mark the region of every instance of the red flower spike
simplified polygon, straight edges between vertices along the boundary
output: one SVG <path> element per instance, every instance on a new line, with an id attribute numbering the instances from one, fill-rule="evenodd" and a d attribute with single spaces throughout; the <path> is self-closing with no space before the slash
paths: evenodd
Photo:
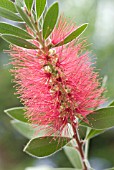
<path id="1" fill-rule="evenodd" d="M 63 129 L 68 123 L 72 124 L 76 122 L 77 118 L 85 118 L 87 114 L 91 114 L 100 104 L 102 104 L 105 100 L 103 96 L 104 88 L 100 87 L 98 73 L 95 72 L 87 52 L 84 54 L 79 53 L 82 51 L 82 44 L 74 45 L 76 43 L 72 42 L 66 45 L 52 49 L 45 55 L 40 48 L 37 50 L 29 50 L 15 46 L 11 48 L 10 54 L 13 60 L 11 64 L 15 67 L 11 71 L 15 77 L 15 81 L 17 85 L 17 94 L 19 94 L 21 99 L 27 110 L 26 114 L 30 121 L 34 124 L 50 127 L 52 134 L 59 130 L 61 134 Z M 52 43 L 55 44 L 59 42 L 65 38 L 68 34 L 72 32 L 75 28 L 74 24 L 67 23 L 63 17 L 60 17 L 58 27 L 53 30 L 52 37 Z"/>

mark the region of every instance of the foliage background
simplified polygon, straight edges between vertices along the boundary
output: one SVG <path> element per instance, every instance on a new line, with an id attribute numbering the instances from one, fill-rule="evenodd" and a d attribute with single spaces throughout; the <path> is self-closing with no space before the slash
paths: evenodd
<path id="1" fill-rule="evenodd" d="M 113 23 L 114 15 L 114 0 L 79 0 L 81 1 L 75 0 L 59 0 L 61 14 L 62 13 L 71 18 L 73 17 L 75 22 L 79 25 L 86 22 L 90 24 L 86 32 L 83 36 L 87 37 L 88 41 L 88 44 L 92 44 L 88 48 L 92 51 L 92 55 L 89 57 L 97 56 L 96 65 L 98 70 L 101 76 L 108 76 L 107 85 L 107 94 L 109 101 L 114 99 L 114 55 L 114 21 Z M 0 170 L 24 170 L 25 167 L 35 165 L 42 165 L 47 164 L 56 167 L 60 166 L 64 167 L 64 166 L 68 167 L 71 166 L 66 157 L 62 151 L 56 155 L 51 158 L 43 160 L 36 160 L 27 155 L 22 152 L 22 150 L 28 139 L 26 139 L 13 129 L 10 124 L 10 119 L 4 114 L 3 110 L 12 107 L 19 106 L 21 105 L 19 101 L 14 94 L 13 84 L 11 81 L 12 77 L 8 71 L 11 66 L 6 64 L 10 61 L 10 56 L 3 53 L 3 49 L 8 49 L 8 44 L 1 39 L 0 40 Z M 113 166 L 114 166 L 114 156 L 113 158 L 114 152 L 114 129 L 111 129 L 106 132 L 98 137 L 92 139 L 90 143 L 90 147 L 89 158 L 91 163 L 95 168 L 99 170 Z M 55 0 L 48 0 L 48 4 L 50 4 Z M 0 18 L 2 20 L 4 18 Z"/>

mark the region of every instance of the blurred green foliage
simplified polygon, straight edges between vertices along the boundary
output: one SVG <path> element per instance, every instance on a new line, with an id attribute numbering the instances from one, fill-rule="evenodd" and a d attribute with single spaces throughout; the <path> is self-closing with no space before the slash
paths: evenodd
<path id="1" fill-rule="evenodd" d="M 74 18 L 74 21 L 79 25 L 83 23 L 89 23 L 88 29 L 86 31 L 83 35 L 87 38 L 88 44 L 90 44 L 91 45 L 87 48 L 92 51 L 92 57 L 97 58 L 96 61 L 96 65 L 99 72 L 102 77 L 106 75 L 108 77 L 107 86 L 107 95 L 110 99 L 114 99 L 114 87 L 113 89 L 114 83 L 114 75 L 113 77 L 114 71 L 113 69 L 114 65 L 114 24 L 113 20 L 114 16 L 114 1 L 112 0 L 106 1 L 108 0 L 91 0 L 93 1 L 83 0 L 78 1 L 76 0 L 60 0 L 61 4 L 61 12 L 71 18 Z"/>
<path id="2" fill-rule="evenodd" d="M 89 44 L 93 43 L 87 48 L 92 51 L 91 57 L 96 58 L 96 65 L 99 72 L 101 76 L 108 76 L 107 85 L 107 95 L 110 100 L 114 99 L 114 75 L 113 77 L 114 71 L 114 24 L 113 20 L 114 16 L 114 1 L 112 0 L 81 0 L 80 1 L 76 0 L 59 0 L 61 13 L 63 13 L 67 16 L 71 18 L 73 17 L 75 22 L 79 25 L 83 23 L 89 23 L 89 27 L 83 36 L 87 37 L 88 41 L 88 45 Z M 8 170 L 24 170 L 24 167 L 31 166 L 34 159 L 27 155 L 22 152 L 22 149 L 27 140 L 25 139 L 11 127 L 9 118 L 4 114 L 3 110 L 11 107 L 20 106 L 20 102 L 19 101 L 14 94 L 13 84 L 11 80 L 12 78 L 8 70 L 10 69 L 10 65 L 6 65 L 8 64 L 11 58 L 7 54 L 3 53 L 3 49 L 8 49 L 8 44 L 0 39 L 0 170 L 6 170 L 8 167 Z M 113 135 L 114 131 L 113 129 L 106 132 L 97 138 L 92 139 L 89 157 L 90 159 L 93 157 L 103 158 L 109 161 L 110 165 L 114 166 L 114 157 L 113 159 L 114 151 L 114 140 Z M 70 166 L 69 161 L 66 165 L 67 159 L 64 155 L 62 151 L 53 157 L 52 161 L 59 166 L 63 165 Z M 49 4 L 55 0 L 48 0 Z"/>

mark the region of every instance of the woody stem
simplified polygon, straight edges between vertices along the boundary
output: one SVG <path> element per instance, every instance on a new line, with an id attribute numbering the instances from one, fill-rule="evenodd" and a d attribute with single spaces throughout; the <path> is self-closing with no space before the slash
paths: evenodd
<path id="1" fill-rule="evenodd" d="M 79 152 L 82 160 L 83 166 L 83 170 L 88 170 L 87 166 L 85 162 L 85 159 L 83 147 L 83 143 L 80 139 L 78 133 L 76 129 L 76 125 L 77 124 L 73 123 L 72 128 L 73 128 L 74 136 L 73 136 L 76 141 L 77 145 L 76 150 L 77 148 Z"/>

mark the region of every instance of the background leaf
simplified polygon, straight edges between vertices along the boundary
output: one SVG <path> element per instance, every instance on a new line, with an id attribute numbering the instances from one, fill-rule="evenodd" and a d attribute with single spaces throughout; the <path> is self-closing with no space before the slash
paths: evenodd
<path id="1" fill-rule="evenodd" d="M 86 135 L 86 140 L 90 139 L 102 133 L 104 133 L 104 130 L 101 130 L 91 129 L 87 136 Z"/>
<path id="2" fill-rule="evenodd" d="M 25 146 L 24 151 L 32 156 L 34 156 L 39 157 L 39 158 L 48 156 L 58 151 L 59 150 L 64 146 L 72 139 L 68 138 L 62 137 L 57 136 L 59 137 L 55 136 L 57 137 L 53 136 L 55 137 L 51 136 L 47 136 L 46 138 L 46 136 L 44 137 L 36 138 L 29 141 L 27 145 Z"/>
<path id="3" fill-rule="evenodd" d="M 3 8 L 4 8 L 11 11 L 11 12 L 15 12 L 16 14 L 17 11 L 13 2 L 9 0 L 0 0 L 0 7 Z"/>
<path id="4" fill-rule="evenodd" d="M 18 5 L 16 6 L 19 13 L 22 18 L 28 26 L 32 29 L 34 29 L 32 24 L 29 18 L 25 12 L 26 11 L 23 11 Z"/>
<path id="5" fill-rule="evenodd" d="M 32 124 L 26 123 L 20 121 L 14 120 L 12 120 L 11 123 L 14 128 L 20 133 L 27 138 L 30 139 L 34 137 L 35 137 L 35 132 L 36 132 L 35 128 L 32 127 Z"/>
<path id="6" fill-rule="evenodd" d="M 45 8 L 46 2 L 46 0 L 36 0 L 36 2 L 35 6 L 37 14 L 37 18 L 39 18 L 42 14 Z"/>
<path id="7" fill-rule="evenodd" d="M 31 11 L 32 3 L 33 5 L 33 0 L 24 0 L 27 8 L 30 12 Z"/>
<path id="8" fill-rule="evenodd" d="M 46 167 L 48 168 L 44 167 L 46 169 L 41 169 L 44 170 L 81 170 L 83 169 L 70 168 L 52 168 Z M 36 167 L 30 167 L 25 169 L 26 170 L 40 170 L 41 168 L 40 169 Z M 90 168 L 89 170 L 91 170 Z"/>
<path id="9" fill-rule="evenodd" d="M 30 34 L 29 34 L 25 31 L 22 29 L 6 23 L 0 23 L 0 33 L 3 34 L 9 34 L 16 35 L 23 38 L 27 39 L 31 39 L 32 38 Z"/>
<path id="10" fill-rule="evenodd" d="M 19 16 L 14 13 L 10 11 L 0 7 L 0 16 L 10 20 L 21 22 L 22 22 L 22 20 Z"/>
<path id="11" fill-rule="evenodd" d="M 24 48 L 31 49 L 37 49 L 37 47 L 33 44 L 29 42 L 22 38 L 20 38 L 16 36 L 5 34 L 1 36 L 4 40 L 10 43 Z"/>
<path id="12" fill-rule="evenodd" d="M 23 7 L 24 5 L 24 1 L 20 0 L 15 0 L 15 4 L 20 7 Z"/>
<path id="13" fill-rule="evenodd" d="M 110 106 L 114 106 L 114 102 L 113 100 L 110 104 Z"/>
<path id="14" fill-rule="evenodd" d="M 80 124 L 83 125 L 88 126 L 94 129 L 105 129 L 110 128 L 114 126 L 114 107 L 108 107 L 106 108 L 102 108 L 98 110 L 97 109 L 94 113 L 90 114 L 86 117 L 89 123 L 88 124 L 84 122 L 81 121 Z"/>
<path id="15" fill-rule="evenodd" d="M 82 163 L 81 158 L 78 151 L 76 149 L 72 147 L 65 146 L 64 149 L 65 153 L 70 161 L 74 167 L 78 169 L 82 169 L 83 167 Z"/>
<path id="16" fill-rule="evenodd" d="M 46 168 L 41 170 L 81 170 L 83 169 L 70 168 L 55 168 L 43 167 Z M 29 167 L 24 170 L 40 170 L 41 168 L 40 169 L 37 167 Z M 90 168 L 89 170 L 91 170 Z"/>
<path id="17" fill-rule="evenodd" d="M 55 25 L 57 21 L 59 9 L 58 4 L 57 2 L 53 4 L 48 10 L 44 19 L 43 30 L 43 38 L 46 39 L 50 34 L 54 28 Z"/>
<path id="18" fill-rule="evenodd" d="M 31 138 L 46 136 L 49 132 L 48 133 L 49 129 L 47 127 L 39 126 L 28 123 L 27 123 L 20 121 L 16 120 L 12 120 L 11 123 L 14 128 L 20 133 L 24 136 L 28 138 L 29 139 L 33 139 Z"/>
<path id="19" fill-rule="evenodd" d="M 18 121 L 27 122 L 25 123 L 29 122 L 27 118 L 25 118 L 25 114 L 24 116 L 25 112 L 24 107 L 13 107 L 15 108 L 11 108 L 4 111 L 7 115 L 13 119 L 20 120 Z"/>

